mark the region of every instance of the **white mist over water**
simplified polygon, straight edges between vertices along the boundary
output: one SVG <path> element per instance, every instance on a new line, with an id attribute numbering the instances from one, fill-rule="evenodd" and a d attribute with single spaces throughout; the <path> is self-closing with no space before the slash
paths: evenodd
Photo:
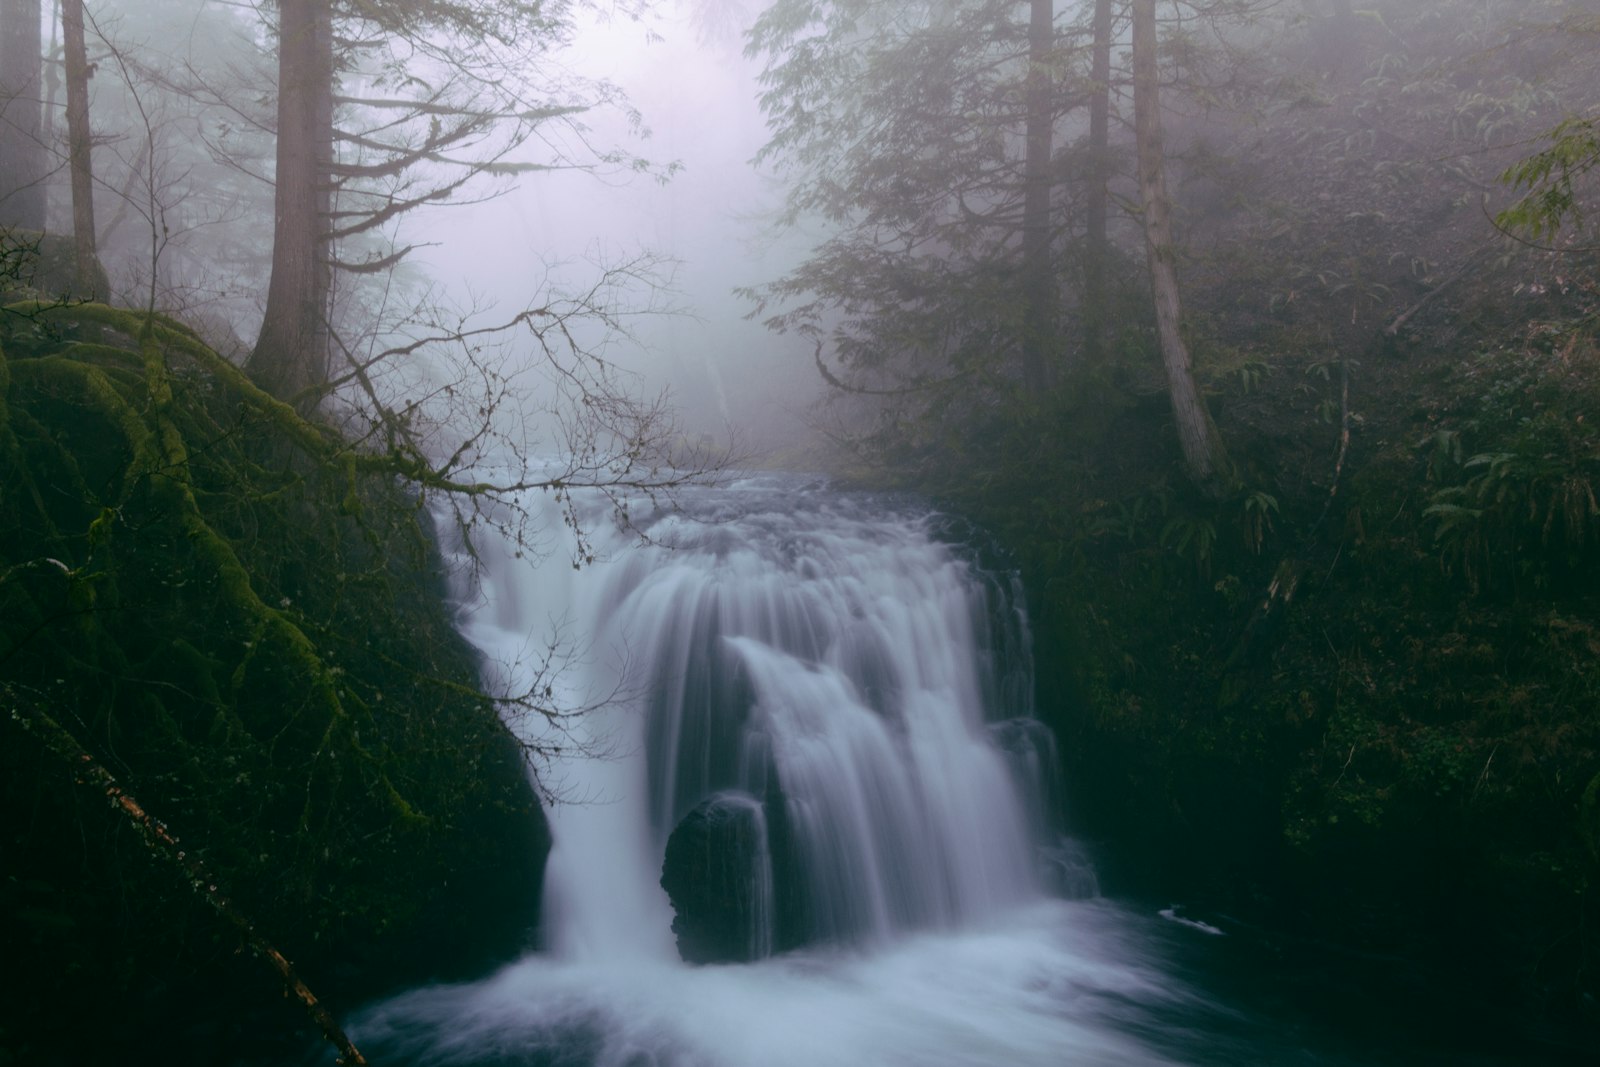
<path id="1" fill-rule="evenodd" d="M 665 547 L 628 547 L 637 533 L 596 534 L 607 559 L 576 574 L 557 559 L 537 568 L 487 530 L 474 542 L 481 566 L 461 623 L 507 690 L 527 686 L 553 630 L 586 635 L 578 664 L 561 675 L 556 697 L 574 707 L 613 691 L 621 698 L 572 724 L 574 743 L 604 758 L 573 758 L 543 772 L 547 783 L 575 801 L 554 807 L 541 951 L 477 984 L 415 991 L 371 1009 L 355 1029 L 388 1063 L 653 1066 L 1151 1064 L 1169 1062 L 1128 1032 L 1143 1008 L 1176 998 L 1108 903 L 1048 899 L 1042 873 L 1063 855 L 1045 817 L 1048 754 L 1029 714 L 1026 621 L 1003 587 L 932 536 L 930 516 L 776 477 L 690 494 L 683 512 L 658 516 L 646 531 Z M 760 839 L 750 886 L 753 955 L 798 944 L 799 948 L 750 963 L 691 967 L 677 961 L 671 907 L 659 884 L 668 836 L 679 820 L 710 803 L 752 816 Z"/>
<path id="2" fill-rule="evenodd" d="M 385 1003 L 358 1023 L 357 1040 L 375 1063 L 480 1064 L 621 1067 L 1060 1067 L 1071 1064 L 1116 1067 L 1174 1064 L 1123 1030 L 1133 1004 L 1168 1000 L 1160 975 L 1115 936 L 1122 914 L 1095 902 L 1040 902 L 962 931 L 914 935 L 872 952 L 798 953 L 748 965 L 689 967 L 663 962 L 573 962 L 533 956 L 480 983 L 418 991 Z"/>

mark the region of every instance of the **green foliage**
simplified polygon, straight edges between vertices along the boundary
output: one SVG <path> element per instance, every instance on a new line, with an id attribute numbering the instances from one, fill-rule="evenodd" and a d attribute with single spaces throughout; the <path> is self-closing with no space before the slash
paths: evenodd
<path id="1" fill-rule="evenodd" d="M 1593 119 L 1568 118 L 1549 131 L 1549 147 L 1505 169 L 1499 181 L 1524 194 L 1513 205 L 1497 214 L 1495 223 L 1505 229 L 1525 234 L 1536 240 L 1552 240 L 1566 227 L 1582 227 L 1585 221 L 1586 187 L 1583 180 L 1600 161 L 1600 128 Z"/>
<path id="2" fill-rule="evenodd" d="M 1192 561 L 1196 574 L 1202 581 L 1209 577 L 1214 547 L 1217 537 L 1215 524 L 1208 518 L 1187 514 L 1180 514 L 1169 520 L 1162 528 L 1159 539 L 1159 544 L 1181 558 Z"/>
<path id="3" fill-rule="evenodd" d="M 1456 561 L 1475 586 L 1496 555 L 1518 558 L 1520 565 L 1532 569 L 1536 558 L 1552 548 L 1564 549 L 1568 564 L 1579 564 L 1589 548 L 1600 513 L 1590 470 L 1596 456 L 1568 450 L 1530 454 L 1514 451 L 1477 454 L 1464 463 L 1465 483 L 1437 491 L 1424 514 L 1438 520 L 1434 538 L 1447 558 Z M 1538 431 L 1549 427 L 1532 426 L 1529 438 L 1537 439 Z"/>
<path id="4" fill-rule="evenodd" d="M 1559 579 L 1586 579 L 1600 572 L 1600 508 L 1595 495 L 1600 482 L 1600 431 L 1588 415 L 1600 395 L 1594 344 L 1583 325 L 1542 337 L 1522 351 L 1481 356 L 1472 381 L 1482 392 L 1468 398 L 1460 427 L 1439 428 L 1424 444 L 1428 474 L 1436 484 L 1423 515 L 1434 523 L 1434 540 L 1444 563 L 1476 588 L 1512 587 L 1523 581 L 1542 588 Z M 1462 460 L 1466 438 L 1488 447 Z"/>
<path id="5" fill-rule="evenodd" d="M 1556 105 L 1557 99 L 1554 94 L 1520 78 L 1507 77 L 1498 84 L 1459 92 L 1450 122 L 1450 132 L 1455 139 L 1475 142 L 1486 147 L 1518 139 L 1529 123 L 1545 108 Z"/>
<path id="6" fill-rule="evenodd" d="M 1245 495 L 1242 507 L 1242 524 L 1246 546 L 1254 554 L 1260 553 L 1267 536 L 1273 529 L 1273 516 L 1279 513 L 1279 506 L 1276 497 L 1261 490 L 1252 490 Z"/>
<path id="7" fill-rule="evenodd" d="M 1265 378 L 1272 373 L 1273 368 L 1265 362 L 1260 360 L 1250 360 L 1243 363 L 1236 372 L 1241 390 L 1247 394 L 1259 390 Z"/>

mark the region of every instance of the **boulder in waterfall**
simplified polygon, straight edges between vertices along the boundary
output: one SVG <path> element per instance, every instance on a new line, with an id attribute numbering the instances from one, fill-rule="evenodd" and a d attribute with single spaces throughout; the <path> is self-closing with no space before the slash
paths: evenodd
<path id="1" fill-rule="evenodd" d="M 676 914 L 672 926 L 682 959 L 689 963 L 746 962 L 769 955 L 772 950 L 772 871 L 766 821 L 762 803 L 745 793 L 723 792 L 700 802 L 676 825 L 667 843 L 661 881 Z"/>

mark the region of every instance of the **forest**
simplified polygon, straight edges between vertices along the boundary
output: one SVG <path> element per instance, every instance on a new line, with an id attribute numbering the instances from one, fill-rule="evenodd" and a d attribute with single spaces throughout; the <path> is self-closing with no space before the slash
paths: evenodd
<path id="1" fill-rule="evenodd" d="M 0 0 L 0 795 L 10 818 L 0 840 L 0 1062 L 518 1064 L 1559 1064 L 1588 1062 L 1600 1040 L 1600 2 L 1569 0 Z M 568 257 L 562 235 L 631 227 L 632 196 L 670 224 Z M 486 293 L 445 257 L 456 218 L 488 220 L 461 252 L 497 279 Z M 874 1023 L 852 1016 L 832 981 L 879 1001 Z M 664 82 L 641 82 L 651 49 L 669 50 Z M 1008 994 L 963 991 L 991 966 Z"/>

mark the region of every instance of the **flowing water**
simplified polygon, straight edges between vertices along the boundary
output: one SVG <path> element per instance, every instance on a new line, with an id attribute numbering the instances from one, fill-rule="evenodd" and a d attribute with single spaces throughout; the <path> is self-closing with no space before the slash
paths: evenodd
<path id="1" fill-rule="evenodd" d="M 554 807 L 540 949 L 481 982 L 417 990 L 372 1007 L 354 1022 L 354 1037 L 374 1063 L 575 1067 L 842 1067 L 1376 1062 L 1307 1051 L 1307 1041 L 1213 1004 L 1177 975 L 1185 943 L 1217 937 L 1207 923 L 1100 900 L 1083 854 L 1060 834 L 1054 742 L 1031 716 L 1030 643 L 1023 606 L 1008 579 L 985 573 L 936 535 L 938 521 L 916 505 L 838 494 L 791 479 L 760 478 L 690 495 L 681 510 L 634 522 L 655 545 L 597 513 L 585 517 L 603 561 L 574 571 L 556 557 L 537 567 L 491 528 L 474 535 L 475 568 L 464 567 L 462 630 L 486 656 L 489 683 L 511 691 L 548 687 L 558 706 L 603 705 L 566 723 L 517 722 L 528 743 L 571 749 L 539 773 L 567 802 Z M 681 853 L 720 875 L 723 963 L 681 963 L 662 869 L 677 827 L 711 828 Z M 564 642 L 565 671 L 540 673 L 548 649 Z"/>

